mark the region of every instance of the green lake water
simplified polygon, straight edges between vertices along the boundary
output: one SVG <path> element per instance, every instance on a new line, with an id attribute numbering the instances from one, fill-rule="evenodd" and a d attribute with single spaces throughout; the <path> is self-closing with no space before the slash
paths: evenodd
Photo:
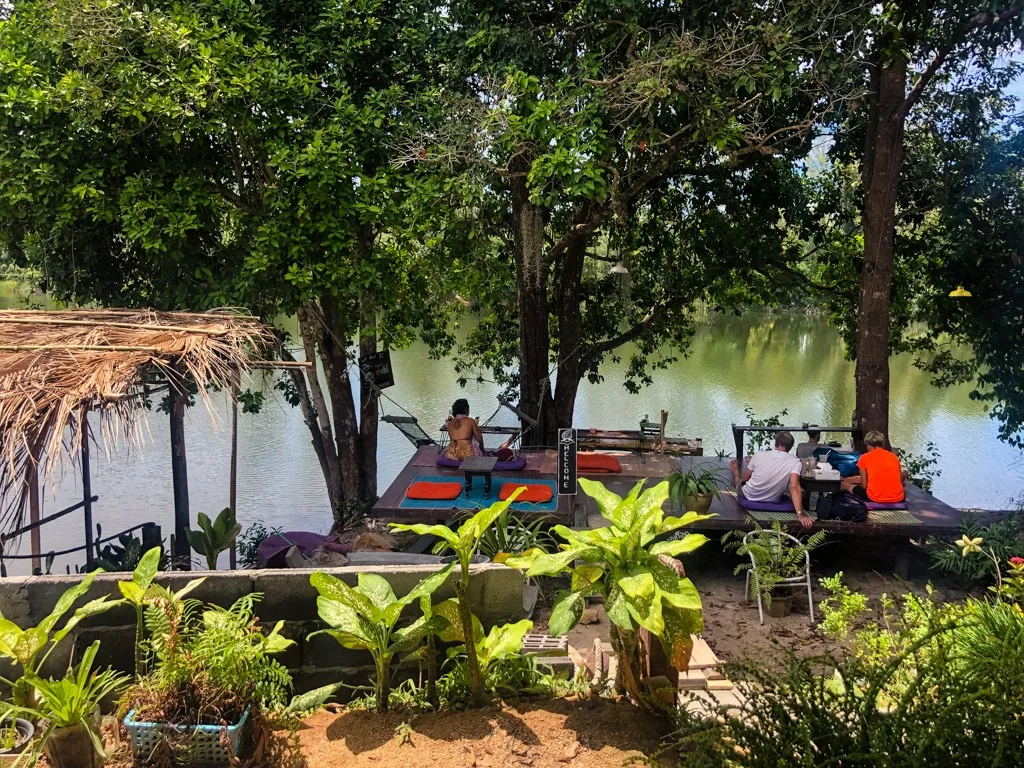
<path id="1" fill-rule="evenodd" d="M 790 423 L 848 424 L 854 403 L 853 364 L 845 359 L 837 334 L 822 319 L 800 315 L 749 314 L 740 317 L 717 317 L 699 329 L 687 357 L 656 373 L 654 384 L 633 396 L 623 388 L 624 365 L 604 367 L 605 380 L 598 385 L 582 384 L 574 421 L 577 427 L 632 428 L 648 413 L 654 420 L 661 409 L 669 411 L 668 434 L 703 438 L 707 455 L 719 448 L 733 452 L 730 424 L 744 422 L 743 406 L 749 404 L 760 417 L 788 409 Z M 963 387 L 942 390 L 932 387 L 907 355 L 892 359 L 892 442 L 918 452 L 932 439 L 942 454 L 934 495 L 958 507 L 1004 508 L 1024 487 L 1020 452 L 997 440 L 997 425 Z M 243 524 L 260 519 L 270 526 L 325 531 L 331 522 L 321 473 L 298 410 L 284 403 L 267 382 L 267 404 L 259 415 L 241 415 L 237 515 Z M 147 416 L 142 444 L 123 446 L 109 456 L 94 455 L 93 490 L 100 497 L 93 514 L 107 534 L 146 520 L 155 520 L 171 533 L 173 513 L 166 417 L 154 412 Z M 396 383 L 386 394 L 418 417 L 429 433 L 436 431 L 456 397 L 468 397 L 474 415 L 486 418 L 495 410 L 497 387 L 487 381 L 459 388 L 449 360 L 431 360 L 423 346 L 393 352 Z M 186 427 L 192 514 L 217 511 L 227 505 L 230 413 L 224 398 L 216 396 L 212 413 L 201 405 L 190 410 Z M 380 425 L 379 482 L 383 491 L 403 467 L 415 449 L 393 426 Z M 79 479 L 69 467 L 55 492 L 46 491 L 44 515 L 78 500 Z M 81 527 L 65 522 L 42 529 L 44 550 L 82 543 Z M 401 412 L 386 402 L 385 412 Z"/>

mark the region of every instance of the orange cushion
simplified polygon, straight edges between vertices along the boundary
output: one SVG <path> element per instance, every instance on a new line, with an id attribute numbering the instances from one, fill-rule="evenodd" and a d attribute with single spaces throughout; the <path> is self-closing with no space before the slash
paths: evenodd
<path id="1" fill-rule="evenodd" d="M 621 471 L 621 465 L 619 461 L 616 457 L 607 454 L 597 453 L 579 453 L 577 456 L 577 467 L 579 472 L 596 473 L 617 473 Z"/>
<path id="2" fill-rule="evenodd" d="M 458 498 L 462 491 L 462 484 L 458 482 L 444 482 L 416 481 L 410 485 L 406 492 L 406 498 L 422 500 L 453 500 Z"/>
<path id="3" fill-rule="evenodd" d="M 506 482 L 502 486 L 499 493 L 499 500 L 507 500 L 517 488 L 526 488 L 516 499 L 517 502 L 523 502 L 542 503 L 551 501 L 553 497 L 553 492 L 551 486 L 544 484 L 526 484 L 510 482 Z"/>

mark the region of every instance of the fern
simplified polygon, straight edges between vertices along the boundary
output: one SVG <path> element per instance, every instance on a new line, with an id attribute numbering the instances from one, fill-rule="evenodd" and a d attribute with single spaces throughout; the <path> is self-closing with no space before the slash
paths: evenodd
<path id="1" fill-rule="evenodd" d="M 775 521 L 771 529 L 764 529 L 754 520 L 754 529 L 745 544 L 742 540 L 743 531 L 731 531 L 723 537 L 723 542 L 742 556 L 752 556 L 755 564 L 746 561 L 736 566 L 734 573 L 738 575 L 746 571 L 751 571 L 751 585 L 753 590 L 760 593 L 765 606 L 770 606 L 772 593 L 784 580 L 802 575 L 806 567 L 806 554 L 825 543 L 827 535 L 825 531 L 818 531 L 799 543 L 795 543 L 783 534 L 779 521 Z"/>

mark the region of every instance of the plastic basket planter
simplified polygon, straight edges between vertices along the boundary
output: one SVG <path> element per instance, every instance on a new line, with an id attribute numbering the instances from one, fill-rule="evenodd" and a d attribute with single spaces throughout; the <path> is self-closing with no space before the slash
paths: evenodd
<path id="1" fill-rule="evenodd" d="M 174 763 L 179 765 L 230 766 L 231 755 L 238 755 L 247 728 L 249 712 L 247 707 L 238 723 L 229 726 L 203 725 L 189 726 L 160 723 L 138 722 L 133 719 L 136 710 L 131 710 L 124 720 L 124 725 L 129 733 L 133 757 L 142 764 L 147 764 L 153 752 L 161 743 L 165 734 L 171 734 L 174 741 Z M 222 734 L 226 735 L 230 749 L 222 745 Z"/>

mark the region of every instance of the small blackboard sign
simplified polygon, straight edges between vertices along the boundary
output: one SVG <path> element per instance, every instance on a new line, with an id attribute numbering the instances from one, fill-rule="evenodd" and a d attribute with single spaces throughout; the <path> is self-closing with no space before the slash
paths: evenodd
<path id="1" fill-rule="evenodd" d="M 559 495 L 575 495 L 577 491 L 577 440 L 576 429 L 559 429 L 558 450 L 557 483 Z"/>
<path id="2" fill-rule="evenodd" d="M 395 382 L 389 349 L 364 356 L 359 358 L 359 366 L 363 374 L 379 389 L 383 389 L 394 386 Z"/>

